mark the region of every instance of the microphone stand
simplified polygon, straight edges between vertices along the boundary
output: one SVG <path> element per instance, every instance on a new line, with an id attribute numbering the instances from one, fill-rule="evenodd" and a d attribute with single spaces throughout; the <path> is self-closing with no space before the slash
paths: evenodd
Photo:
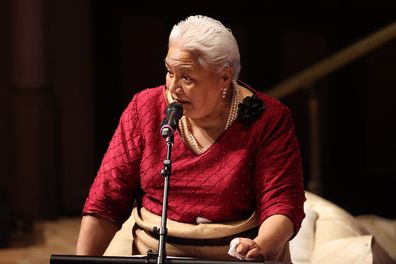
<path id="1" fill-rule="evenodd" d="M 166 137 L 167 151 L 166 159 L 163 161 L 164 167 L 161 171 L 161 174 L 164 178 L 163 204 L 162 210 L 161 221 L 161 225 L 159 230 L 159 234 L 158 253 L 157 264 L 161 264 L 165 263 L 166 257 L 166 251 L 167 229 L 166 224 L 167 226 L 167 216 L 168 198 L 169 186 L 171 171 L 171 166 L 172 164 L 171 159 L 171 155 L 172 147 L 174 142 L 174 138 L 173 133 L 168 133 L 168 136 Z"/>

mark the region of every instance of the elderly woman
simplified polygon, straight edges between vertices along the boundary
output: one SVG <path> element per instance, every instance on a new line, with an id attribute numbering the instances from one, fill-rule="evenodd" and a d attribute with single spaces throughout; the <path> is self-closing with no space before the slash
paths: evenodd
<path id="1" fill-rule="evenodd" d="M 220 22 L 205 16 L 191 16 L 175 25 L 170 33 L 168 51 L 165 61 L 166 73 L 166 85 L 143 90 L 135 95 L 123 114 L 91 188 L 85 204 L 76 253 L 80 255 L 102 255 L 114 235 L 133 210 L 134 218 L 132 254 L 146 254 L 148 250 L 157 251 L 158 239 L 152 228 L 160 223 L 164 180 L 160 174 L 167 151 L 167 147 L 159 132 L 166 108 L 172 102 L 179 102 L 184 110 L 174 137 L 168 209 L 168 235 L 166 249 L 167 255 L 223 260 L 236 258 L 250 260 L 268 260 L 289 261 L 288 242 L 298 231 L 304 217 L 303 206 L 305 199 L 299 148 L 290 111 L 278 101 L 237 80 L 240 70 L 240 59 L 238 45 L 231 31 Z"/>

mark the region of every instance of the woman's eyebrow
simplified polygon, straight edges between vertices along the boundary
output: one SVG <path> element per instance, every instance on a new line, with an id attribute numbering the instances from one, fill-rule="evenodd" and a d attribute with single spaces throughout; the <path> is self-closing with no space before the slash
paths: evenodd
<path id="1" fill-rule="evenodd" d="M 182 64 L 182 63 L 171 66 L 166 60 L 164 60 L 165 66 L 168 68 L 173 67 L 179 70 L 181 70 L 187 72 L 191 72 L 193 70 L 193 66 L 188 64 Z"/>

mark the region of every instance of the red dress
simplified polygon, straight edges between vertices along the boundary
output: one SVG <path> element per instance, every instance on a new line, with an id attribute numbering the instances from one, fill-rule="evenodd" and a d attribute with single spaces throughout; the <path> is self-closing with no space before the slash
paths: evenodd
<path id="1" fill-rule="evenodd" d="M 256 120 L 245 123 L 238 119 L 222 134 L 212 146 L 201 155 L 197 155 L 185 145 L 179 133 L 175 132 L 172 154 L 172 169 L 168 201 L 168 219 L 195 224 L 197 217 L 203 217 L 214 222 L 226 222 L 248 218 L 255 209 L 259 216 L 260 223 L 270 216 L 276 214 L 285 215 L 291 219 L 297 233 L 304 217 L 303 206 L 305 199 L 299 146 L 295 135 L 293 122 L 289 109 L 277 100 L 257 91 L 252 91 L 264 102 L 266 109 Z M 167 146 L 160 134 L 160 125 L 165 116 L 166 101 L 164 95 L 164 86 L 144 90 L 135 95 L 123 114 L 91 188 L 82 213 L 96 215 L 107 219 L 120 226 L 130 215 L 134 202 L 139 200 L 144 207 L 155 214 L 161 215 L 164 179 L 160 172 L 163 167 L 163 161 L 166 157 Z"/>

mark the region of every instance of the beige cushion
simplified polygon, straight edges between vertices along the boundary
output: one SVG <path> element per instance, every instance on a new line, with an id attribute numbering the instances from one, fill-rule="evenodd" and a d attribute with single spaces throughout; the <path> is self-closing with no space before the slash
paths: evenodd
<path id="1" fill-rule="evenodd" d="M 396 219 L 389 219 L 385 218 L 375 215 L 362 215 L 355 217 L 367 231 L 374 236 L 379 245 L 387 252 L 392 259 L 396 262 Z"/>
<path id="2" fill-rule="evenodd" d="M 366 235 L 362 236 L 355 236 L 333 240 L 322 244 L 313 251 L 310 264 L 390 264 L 394 263 L 387 253 L 376 243 L 372 235 Z"/>
<path id="3" fill-rule="evenodd" d="M 309 192 L 306 192 L 307 199 L 306 204 L 319 215 L 315 222 L 314 248 L 312 252 L 310 264 L 314 264 L 318 263 L 323 264 L 337 263 L 338 264 L 352 264 L 356 263 L 363 264 L 374 264 L 379 263 L 383 264 L 394 263 L 390 256 L 385 251 L 370 232 L 363 224 L 363 220 L 355 217 L 337 205 L 319 196 Z"/>

